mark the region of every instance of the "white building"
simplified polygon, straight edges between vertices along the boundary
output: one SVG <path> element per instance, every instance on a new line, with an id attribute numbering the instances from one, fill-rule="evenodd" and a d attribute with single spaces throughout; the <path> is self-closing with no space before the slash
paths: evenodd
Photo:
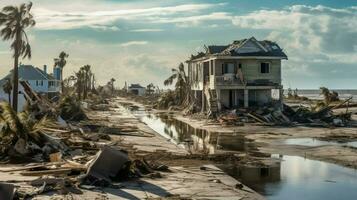
<path id="1" fill-rule="evenodd" d="M 146 88 L 141 86 L 140 84 L 131 84 L 128 88 L 127 90 L 128 92 L 136 95 L 141 96 L 145 95 L 146 91 Z"/>
<path id="2" fill-rule="evenodd" d="M 39 95 L 46 96 L 50 99 L 56 97 L 61 91 L 61 81 L 56 79 L 51 75 L 47 73 L 47 69 L 46 65 L 41 69 L 38 68 L 31 65 L 20 65 L 18 69 L 19 71 L 19 81 L 25 81 L 28 83 L 32 90 L 39 94 Z M 9 98 L 7 93 L 5 93 L 3 89 L 3 85 L 8 81 L 6 80 L 12 80 L 13 74 L 11 69 L 9 74 L 0 80 L 0 100 L 8 101 Z M 22 85 L 23 84 L 19 84 L 18 107 L 18 111 L 22 111 L 23 107 L 26 103 L 26 99 L 24 93 L 24 89 Z M 10 94 L 10 99 L 12 99 L 12 94 Z M 55 73 L 56 75 L 56 70 Z"/>

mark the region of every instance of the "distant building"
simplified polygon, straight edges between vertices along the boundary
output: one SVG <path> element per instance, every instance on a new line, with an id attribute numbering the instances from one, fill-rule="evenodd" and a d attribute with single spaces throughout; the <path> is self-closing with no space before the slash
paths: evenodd
<path id="1" fill-rule="evenodd" d="M 40 95 L 46 96 L 50 99 L 56 97 L 61 91 L 61 81 L 53 76 L 47 73 L 47 67 L 48 66 L 44 65 L 43 69 L 40 69 L 31 65 L 20 65 L 18 69 L 19 75 L 19 82 L 26 81 L 33 91 L 34 91 Z M 12 80 L 13 76 L 12 69 L 9 74 L 0 80 L 0 100 L 8 101 L 8 94 L 4 93 L 3 86 L 7 80 Z M 21 111 L 23 106 L 25 105 L 26 99 L 24 95 L 24 89 L 22 84 L 19 84 L 18 108 L 19 111 Z M 12 93 L 10 98 L 12 99 Z M 56 74 L 56 72 L 53 73 Z"/>
<path id="2" fill-rule="evenodd" d="M 191 85 L 191 90 L 196 100 L 202 111 L 210 110 L 220 110 L 226 108 L 230 109 L 234 108 L 269 105 L 273 105 L 281 106 L 282 100 L 281 69 L 281 60 L 287 59 L 287 55 L 283 51 L 276 43 L 267 40 L 259 41 L 252 37 L 251 38 L 235 41 L 232 44 L 220 46 L 211 46 L 205 47 L 207 51 L 191 57 L 191 59 L 187 61 L 188 65 L 188 75 Z"/>
<path id="3" fill-rule="evenodd" d="M 128 88 L 127 90 L 129 94 L 130 93 L 140 96 L 141 96 L 145 95 L 146 91 L 146 88 L 141 86 L 140 84 L 131 84 Z"/>

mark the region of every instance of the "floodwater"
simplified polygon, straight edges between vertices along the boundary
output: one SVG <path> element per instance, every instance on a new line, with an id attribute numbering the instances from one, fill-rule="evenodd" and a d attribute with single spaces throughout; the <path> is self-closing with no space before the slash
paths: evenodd
<path id="1" fill-rule="evenodd" d="M 232 133 L 220 133 L 210 132 L 200 129 L 196 129 L 191 126 L 190 125 L 175 119 L 170 115 L 154 114 L 149 113 L 139 108 L 139 109 L 132 111 L 133 114 L 155 131 L 172 142 L 187 149 L 192 152 L 210 154 L 214 154 L 223 153 L 229 151 L 245 151 L 248 147 L 249 143 L 241 135 Z"/>
<path id="2" fill-rule="evenodd" d="M 267 182 L 262 185 L 257 186 L 264 190 L 262 192 L 266 197 L 268 199 L 301 199 L 307 200 L 310 199 L 340 199 L 338 200 L 347 199 L 357 199 L 357 172 L 356 170 L 324 162 L 306 159 L 296 156 L 282 156 L 282 160 L 280 167 L 280 181 L 275 181 Z M 278 155 L 272 155 L 276 157 Z"/>
<path id="3" fill-rule="evenodd" d="M 253 166 L 234 166 L 234 169 L 224 170 L 229 174 L 242 182 L 267 198 L 273 200 L 316 200 L 324 200 L 335 199 L 344 200 L 357 199 L 357 171 L 352 169 L 325 162 L 312 160 L 296 156 L 276 155 L 272 155 L 272 160 L 281 161 L 272 165 L 259 167 Z M 224 151 L 242 151 L 246 150 L 249 143 L 241 135 L 212 133 L 202 130 L 193 128 L 188 124 L 183 123 L 174 119 L 169 115 L 152 114 L 140 108 L 131 112 L 154 130 L 171 141 L 192 151 L 214 154 Z M 321 141 L 308 138 L 301 140 L 290 140 L 286 141 L 287 144 L 306 145 L 331 145 L 331 142 Z M 355 143 L 350 143 L 350 145 L 355 145 Z"/>
<path id="4" fill-rule="evenodd" d="M 329 145 L 333 145 L 349 147 L 353 147 L 357 148 L 357 141 L 347 142 L 343 142 L 325 141 L 313 138 L 294 138 L 292 139 L 287 139 L 282 143 L 289 145 L 297 145 L 313 147 Z"/>

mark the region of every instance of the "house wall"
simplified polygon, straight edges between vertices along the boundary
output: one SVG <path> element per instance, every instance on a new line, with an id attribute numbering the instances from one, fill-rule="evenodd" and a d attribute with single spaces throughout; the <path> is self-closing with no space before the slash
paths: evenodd
<path id="1" fill-rule="evenodd" d="M 33 90 L 37 92 L 41 92 L 46 93 L 48 92 L 48 80 L 32 80 L 27 80 L 27 81 L 30 85 Z M 36 81 L 38 82 L 38 84 L 37 86 Z M 42 85 L 41 82 L 41 81 L 42 81 Z"/>
<path id="2" fill-rule="evenodd" d="M 23 111 L 26 104 L 27 103 L 26 100 L 24 96 L 24 90 L 20 83 L 19 85 L 19 89 L 18 102 L 18 112 L 19 112 Z M 8 94 L 4 92 L 2 87 L 0 87 L 0 101 L 4 101 L 8 102 Z M 11 101 L 10 104 L 12 104 L 12 92 L 10 96 Z"/>
<path id="3" fill-rule="evenodd" d="M 221 76 L 224 63 L 231 62 L 235 63 L 237 69 L 239 63 L 243 64 L 242 65 L 242 71 L 244 78 L 248 83 L 260 79 L 265 79 L 278 84 L 281 84 L 281 60 L 277 59 L 272 60 L 254 59 L 219 59 L 214 61 L 215 76 Z M 268 73 L 261 73 L 261 65 L 259 65 L 263 62 L 267 62 L 270 63 L 270 72 Z"/>
<path id="4" fill-rule="evenodd" d="M 265 89 L 267 90 L 249 90 L 249 105 L 252 106 L 261 106 L 269 103 L 272 102 L 271 90 L 269 89 Z"/>
<path id="5" fill-rule="evenodd" d="M 144 88 L 130 88 L 129 87 L 128 92 L 136 94 L 140 96 L 141 96 L 145 95 L 146 91 L 146 89 Z"/>

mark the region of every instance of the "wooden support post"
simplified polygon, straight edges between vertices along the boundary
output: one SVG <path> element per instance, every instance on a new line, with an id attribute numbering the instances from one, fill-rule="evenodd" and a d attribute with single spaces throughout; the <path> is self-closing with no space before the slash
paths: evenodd
<path id="1" fill-rule="evenodd" d="M 247 108 L 249 107 L 249 90 L 248 89 L 244 89 L 244 107 Z"/>

